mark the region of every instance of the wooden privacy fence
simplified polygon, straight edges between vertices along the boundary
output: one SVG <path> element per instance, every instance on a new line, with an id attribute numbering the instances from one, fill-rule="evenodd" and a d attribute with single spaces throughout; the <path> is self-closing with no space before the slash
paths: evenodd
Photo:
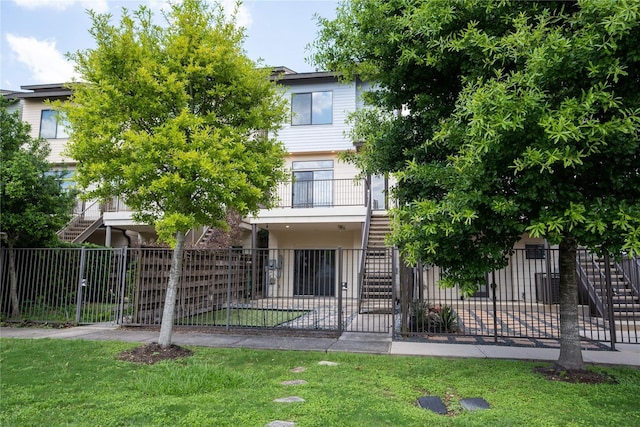
<path id="1" fill-rule="evenodd" d="M 183 270 L 178 290 L 176 305 L 176 315 L 177 319 L 188 318 L 224 308 L 229 301 L 236 303 L 251 296 L 252 289 L 257 287 L 251 275 L 252 256 L 239 250 L 222 250 L 186 249 L 183 258 Z M 145 325 L 160 324 L 162 315 L 171 265 L 172 251 L 161 249 L 142 249 L 130 251 L 130 271 L 135 284 L 131 301 L 135 302 L 131 316 L 122 320 L 126 323 Z"/>

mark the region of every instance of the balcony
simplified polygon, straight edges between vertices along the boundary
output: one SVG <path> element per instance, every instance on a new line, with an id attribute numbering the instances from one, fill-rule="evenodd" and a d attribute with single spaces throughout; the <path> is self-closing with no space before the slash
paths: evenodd
<path id="1" fill-rule="evenodd" d="M 274 208 L 290 208 L 294 209 L 311 208 L 366 206 L 366 180 L 362 179 L 349 178 L 347 179 L 324 179 L 306 180 L 300 179 L 293 181 L 286 181 L 279 184 L 276 190 L 277 201 Z"/>
<path id="2" fill-rule="evenodd" d="M 344 179 L 305 180 L 301 179 L 280 182 L 275 190 L 276 200 L 272 209 L 261 209 L 258 215 L 252 219 L 248 219 L 250 223 L 307 222 L 319 222 L 350 221 L 363 222 L 366 215 L 368 185 L 366 179 L 348 178 Z M 115 198 L 105 205 L 105 224 L 116 226 L 132 225 L 130 208 L 120 199 Z"/>
<path id="3" fill-rule="evenodd" d="M 299 179 L 280 182 L 275 191 L 276 200 L 272 209 L 261 209 L 258 215 L 250 220 L 251 223 L 265 223 L 274 224 L 278 223 L 329 222 L 362 222 L 366 216 L 368 186 L 366 179 L 353 178 L 339 179 Z"/>

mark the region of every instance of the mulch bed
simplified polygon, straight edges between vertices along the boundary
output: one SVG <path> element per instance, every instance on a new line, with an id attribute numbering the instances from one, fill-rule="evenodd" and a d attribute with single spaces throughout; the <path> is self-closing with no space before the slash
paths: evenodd
<path id="1" fill-rule="evenodd" d="M 171 360 L 180 359 L 192 356 L 194 353 L 190 350 L 176 345 L 172 345 L 165 349 L 156 343 L 151 343 L 121 352 L 118 357 L 119 360 L 145 364 L 153 364 L 165 360 Z"/>
<path id="2" fill-rule="evenodd" d="M 534 372 L 541 374 L 547 379 L 551 381 L 558 381 L 572 383 L 601 384 L 617 384 L 617 381 L 613 378 L 607 375 L 587 370 L 573 370 L 559 371 L 552 367 L 546 368 L 537 367 L 539 368 L 534 368 Z"/>

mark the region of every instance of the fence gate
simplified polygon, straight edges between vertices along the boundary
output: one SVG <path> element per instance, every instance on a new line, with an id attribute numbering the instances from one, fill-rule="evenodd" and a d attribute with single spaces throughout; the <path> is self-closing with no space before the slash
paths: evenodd
<path id="1" fill-rule="evenodd" d="M 126 309 L 126 249 L 102 248 L 77 248 L 13 249 L 12 255 L 7 248 L 1 248 L 0 253 L 0 302 L 4 319 L 13 322 L 58 323 L 92 324 L 97 323 L 119 324 Z M 15 282 L 12 281 L 11 262 L 15 269 Z"/>
<path id="2" fill-rule="evenodd" d="M 396 309 L 397 259 L 397 253 L 393 248 L 361 249 L 339 249 L 339 258 L 338 273 L 341 292 L 342 324 L 344 332 L 392 333 Z"/>

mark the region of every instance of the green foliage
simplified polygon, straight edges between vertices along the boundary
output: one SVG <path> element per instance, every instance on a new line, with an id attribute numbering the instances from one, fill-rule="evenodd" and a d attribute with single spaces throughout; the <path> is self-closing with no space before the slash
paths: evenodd
<path id="1" fill-rule="evenodd" d="M 634 426 L 640 423 L 636 399 L 640 392 L 640 371 L 632 368 L 589 368 L 613 376 L 619 384 L 571 384 L 547 380 L 531 370 L 540 363 L 503 360 L 423 358 L 358 354 L 238 349 L 192 348 L 195 354 L 190 358 L 151 365 L 141 365 L 117 360 L 118 353 L 139 344 L 77 340 L 29 339 L 0 339 L 0 357 L 2 361 L 2 398 L 0 402 L 0 425 L 135 426 L 263 426 L 275 420 L 289 420 L 301 426 L 412 426 L 439 425 L 464 426 L 532 426 L 597 425 Z M 424 395 L 441 395 L 452 412 L 450 416 L 441 416 L 419 408 L 415 400 Z M 463 412 L 458 404 L 459 398 L 484 397 L 492 406 L 488 411 Z M 273 401 L 277 398 L 296 395 L 305 399 L 305 403 L 285 405 Z M 280 381 L 304 379 L 308 384 L 284 387 Z M 337 366 L 318 366 L 320 360 L 337 361 Z M 305 366 L 306 372 L 294 374 L 291 369 Z"/>
<path id="2" fill-rule="evenodd" d="M 109 15 L 90 13 L 93 25 L 90 32 L 96 43 L 95 48 L 70 54 L 83 81 L 72 84 L 73 94 L 68 103 L 58 105 L 67 115 L 71 128 L 68 154 L 78 162 L 75 178 L 89 197 L 101 198 L 120 197 L 134 210 L 136 219 L 155 226 L 160 240 L 172 244 L 177 233 L 199 225 L 226 227 L 225 216 L 229 209 L 244 215 L 272 202 L 270 190 L 283 177 L 284 149 L 272 136 L 283 121 L 285 111 L 283 102 L 269 78 L 269 70 L 260 68 L 246 56 L 242 48 L 244 31 L 236 27 L 234 18 L 228 20 L 219 4 L 210 7 L 204 0 L 187 0 L 173 4 L 166 16 L 166 26 L 154 25 L 151 11 L 143 6 L 135 12 L 124 11 L 119 25 L 112 25 Z"/>
<path id="3" fill-rule="evenodd" d="M 487 271 L 503 267 L 514 243 L 525 233 L 557 243 L 569 237 L 597 252 L 640 254 L 640 96 L 637 73 L 640 68 L 640 1 L 519 2 L 515 1 L 406 2 L 375 0 L 356 0 L 342 4 L 334 20 L 319 19 L 321 29 L 312 58 L 317 64 L 379 84 L 366 98 L 370 109 L 355 116 L 355 138 L 365 143 L 356 161 L 368 173 L 392 172 L 399 182 L 395 194 L 400 203 L 393 213 L 393 243 L 399 246 L 407 260 L 440 265 L 449 285 L 454 283 L 471 293 Z"/>
<path id="4" fill-rule="evenodd" d="M 410 311 L 410 316 L 411 332 L 454 333 L 458 331 L 458 317 L 456 312 L 450 305 L 436 305 L 420 300 L 415 300 L 411 302 Z"/>
<path id="5" fill-rule="evenodd" d="M 74 200 L 74 193 L 65 191 L 60 184 L 58 176 L 50 171 L 51 166 L 46 159 L 50 151 L 48 144 L 45 140 L 31 138 L 29 134 L 30 127 L 20 119 L 19 112 L 8 113 L 9 102 L 0 95 L 0 231 L 5 232 L 4 238 L 11 247 L 38 247 L 51 245 L 58 241 L 56 232 L 64 226 L 69 219 Z"/>

